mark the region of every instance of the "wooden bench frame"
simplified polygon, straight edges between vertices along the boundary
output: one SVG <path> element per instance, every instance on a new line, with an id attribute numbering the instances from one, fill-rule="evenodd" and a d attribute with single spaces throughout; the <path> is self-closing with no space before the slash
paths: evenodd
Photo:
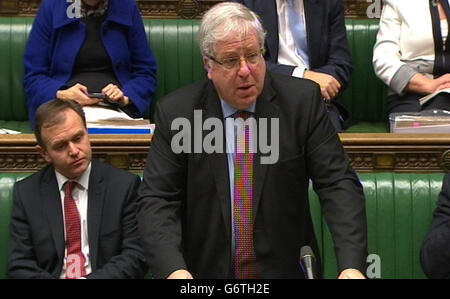
<path id="1" fill-rule="evenodd" d="M 414 173 L 447 172 L 450 168 L 450 134 L 384 134 L 380 133 L 364 134 L 341 133 L 340 137 L 354 169 L 359 172 L 407 172 Z M 148 151 L 151 141 L 151 135 L 90 135 L 94 157 L 118 167 L 132 172 L 139 173 L 144 169 Z M 19 134 L 17 135 L 0 135 L 0 172 L 34 172 L 40 169 L 45 165 L 45 161 L 40 157 L 35 148 L 36 142 L 33 134 Z"/>

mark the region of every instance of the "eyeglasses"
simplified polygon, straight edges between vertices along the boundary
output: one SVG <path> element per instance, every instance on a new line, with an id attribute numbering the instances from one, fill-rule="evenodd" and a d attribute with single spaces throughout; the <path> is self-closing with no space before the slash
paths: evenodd
<path id="1" fill-rule="evenodd" d="M 210 59 L 216 63 L 229 70 L 236 69 L 240 66 L 242 60 L 244 60 L 247 64 L 254 65 L 255 65 L 260 62 L 260 58 L 264 55 L 265 50 L 263 49 L 258 50 L 260 51 L 250 53 L 244 57 L 236 57 L 228 58 L 221 60 L 216 59 L 212 56 L 206 56 Z"/>

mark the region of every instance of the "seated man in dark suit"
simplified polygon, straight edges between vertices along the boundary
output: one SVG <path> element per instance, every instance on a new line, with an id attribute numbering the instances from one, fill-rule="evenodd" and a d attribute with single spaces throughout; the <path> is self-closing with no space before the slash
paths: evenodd
<path id="1" fill-rule="evenodd" d="M 137 191 L 140 181 L 139 177 L 95 160 L 91 161 L 92 155 L 82 107 L 74 101 L 53 100 L 40 106 L 37 112 L 35 133 L 38 151 L 49 165 L 38 172 L 16 183 L 14 187 L 14 200 L 11 224 L 11 238 L 7 274 L 11 278 L 143 278 L 147 269 L 141 243 L 138 235 L 135 204 Z"/>
<path id="2" fill-rule="evenodd" d="M 199 31 L 200 47 L 208 74 L 206 79 L 174 92 L 160 101 L 156 108 L 156 130 L 150 149 L 138 198 L 138 223 L 146 256 L 153 273 L 158 278 L 304 278 L 298 262 L 302 246 L 310 246 L 318 259 L 319 254 L 309 207 L 308 188 L 310 178 L 322 202 L 322 207 L 335 241 L 340 278 L 364 278 L 367 253 L 365 203 L 361 185 L 328 118 L 318 85 L 311 81 L 266 71 L 266 65 L 262 55 L 264 44 L 264 30 L 256 15 L 243 5 L 225 2 L 216 5 L 204 15 Z"/>
<path id="3" fill-rule="evenodd" d="M 343 0 L 229 0 L 233 2 L 238 2 L 248 7 L 259 16 L 267 33 L 265 58 L 268 62 L 269 69 L 281 73 L 312 80 L 320 85 L 323 99 L 327 102 L 328 113 L 335 128 L 340 132 L 349 125 L 348 112 L 336 97 L 349 83 L 353 67 L 346 34 Z"/>
<path id="4" fill-rule="evenodd" d="M 421 250 L 421 263 L 424 273 L 430 278 L 450 278 L 450 208 L 450 175 L 448 174 L 444 176 L 442 188 L 433 217 L 431 228 L 424 241 Z"/>

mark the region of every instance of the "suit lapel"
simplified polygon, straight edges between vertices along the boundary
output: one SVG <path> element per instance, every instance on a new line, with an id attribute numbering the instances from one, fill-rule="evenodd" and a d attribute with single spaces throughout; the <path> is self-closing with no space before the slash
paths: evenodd
<path id="1" fill-rule="evenodd" d="M 210 164 L 210 168 L 213 173 L 216 185 L 217 192 L 221 207 L 222 215 L 225 225 L 228 238 L 231 238 L 231 202 L 229 182 L 228 162 L 226 152 L 226 147 L 224 149 L 224 153 L 214 153 L 204 155 Z M 203 122 L 208 118 L 217 118 L 222 120 L 223 114 L 219 99 L 211 80 L 207 88 L 208 88 L 207 95 L 203 104 Z M 224 147 L 226 142 L 225 135 L 225 131 L 224 129 L 223 134 Z M 207 132 L 203 132 L 203 138 L 204 138 Z M 222 126 L 225 126 L 224 121 Z"/>
<path id="2" fill-rule="evenodd" d="M 99 166 L 96 161 L 92 161 L 91 171 L 89 179 L 88 200 L 88 209 L 87 213 L 89 248 L 89 258 L 91 262 L 92 268 L 94 270 L 96 269 L 99 238 L 99 232 L 101 224 L 103 207 L 105 196 L 106 191 L 105 180 L 102 173 L 99 168 Z"/>
<path id="3" fill-rule="evenodd" d="M 322 16 L 324 8 L 323 8 L 321 3 L 316 0 L 304 0 L 305 20 L 306 24 L 307 38 L 308 47 L 310 64 L 310 68 L 313 68 L 316 64 L 314 63 L 316 55 L 313 54 L 318 53 L 320 46 L 322 35 Z"/>
<path id="4" fill-rule="evenodd" d="M 267 72 L 266 75 L 264 89 L 257 101 L 256 104 L 255 116 L 258 124 L 258 137 L 262 134 L 267 134 L 267 140 L 268 144 L 271 144 L 270 136 L 271 138 L 271 123 L 270 118 L 279 118 L 279 109 L 277 105 L 273 103 L 276 94 L 271 85 L 270 76 Z M 253 200 L 254 212 L 254 217 L 256 217 L 258 211 L 259 203 L 260 202 L 266 174 L 268 165 L 260 163 L 261 157 L 260 149 L 258 143 L 258 150 L 255 155 L 254 164 L 254 196 Z M 261 128 L 260 123 L 261 118 L 267 118 L 267 132 L 259 132 Z M 259 137 L 257 142 L 260 142 Z"/>
<path id="5" fill-rule="evenodd" d="M 44 206 L 44 211 L 46 212 L 47 218 L 51 232 L 58 257 L 62 263 L 64 256 L 65 243 L 64 245 L 64 226 L 62 208 L 61 202 L 61 198 L 54 169 L 51 165 L 45 171 L 42 181 L 42 187 L 40 190 L 40 197 L 43 198 Z"/>

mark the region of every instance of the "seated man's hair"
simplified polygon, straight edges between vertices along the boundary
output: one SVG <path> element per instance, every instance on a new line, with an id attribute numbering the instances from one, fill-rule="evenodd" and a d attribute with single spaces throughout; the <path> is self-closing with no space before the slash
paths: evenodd
<path id="1" fill-rule="evenodd" d="M 86 121 L 84 112 L 82 106 L 77 102 L 73 100 L 65 100 L 55 99 L 41 105 L 37 110 L 35 120 L 35 127 L 34 132 L 38 145 L 39 145 L 45 148 L 45 145 L 42 139 L 41 133 L 43 128 L 48 128 L 59 124 L 65 121 L 65 116 L 61 112 L 71 108 L 74 111 L 79 115 L 83 122 L 85 129 L 86 127 Z"/>

